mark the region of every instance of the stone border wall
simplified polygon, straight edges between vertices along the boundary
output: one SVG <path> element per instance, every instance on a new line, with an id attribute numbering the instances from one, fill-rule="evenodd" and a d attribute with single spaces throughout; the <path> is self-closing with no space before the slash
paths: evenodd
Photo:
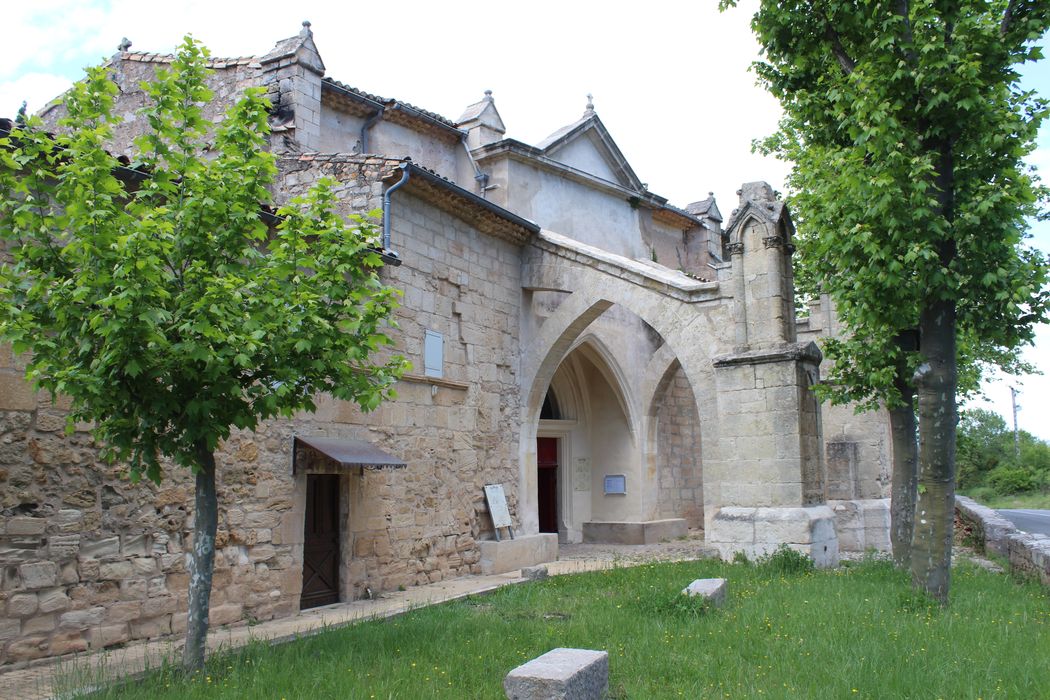
<path id="1" fill-rule="evenodd" d="M 1012 523 L 990 508 L 979 504 L 972 499 L 957 495 L 955 511 L 957 520 L 975 539 L 977 548 L 983 552 L 993 552 L 1006 558 L 1012 570 L 1037 575 L 1044 585 L 1050 586 L 1050 536 L 1025 533 L 1016 529 Z"/>

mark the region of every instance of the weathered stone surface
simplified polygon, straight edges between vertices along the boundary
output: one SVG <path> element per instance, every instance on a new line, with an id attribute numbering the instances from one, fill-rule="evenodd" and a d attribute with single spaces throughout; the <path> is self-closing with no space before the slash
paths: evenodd
<path id="1" fill-rule="evenodd" d="M 33 614 L 38 608 L 38 600 L 36 594 L 29 593 L 12 595 L 7 604 L 7 614 L 13 617 L 27 617 Z"/>
<path id="2" fill-rule="evenodd" d="M 520 536 L 514 540 L 506 539 L 499 541 L 483 541 L 479 543 L 481 551 L 481 572 L 487 574 L 503 573 L 538 564 L 557 560 L 557 534 L 538 534 L 529 536 Z"/>
<path id="3" fill-rule="evenodd" d="M 0 618 L 0 641 L 3 641 L 13 639 L 19 636 L 21 629 L 21 623 L 18 619 L 10 618 Z"/>
<path id="4" fill-rule="evenodd" d="M 41 535 L 45 532 L 47 522 L 45 518 L 31 517 L 12 517 L 7 520 L 5 528 L 7 535 Z"/>
<path id="5" fill-rule="evenodd" d="M 238 621 L 242 618 L 243 610 L 243 605 L 239 603 L 229 603 L 224 605 L 212 606 L 209 611 L 209 623 L 215 625 L 223 625 Z"/>
<path id="6" fill-rule="evenodd" d="M 536 566 L 525 567 L 521 569 L 521 574 L 524 579 L 536 581 L 543 580 L 549 578 L 549 572 L 547 566 L 540 565 Z"/>
<path id="7" fill-rule="evenodd" d="M 80 556 L 87 558 L 99 558 L 107 556 L 116 555 L 120 553 L 120 540 L 118 536 L 114 536 L 99 540 L 83 542 L 81 543 Z"/>
<path id="8" fill-rule="evenodd" d="M 512 670 L 504 679 L 503 685 L 508 700 L 602 700 L 608 691 L 608 652 L 580 649 L 556 648 Z"/>
<path id="9" fill-rule="evenodd" d="M 719 578 L 713 578 L 709 579 L 697 579 L 690 583 L 681 593 L 693 597 L 701 597 L 710 602 L 713 607 L 720 607 L 725 603 L 727 594 L 727 583 L 725 579 Z"/>
<path id="10" fill-rule="evenodd" d="M 641 544 L 651 544 L 668 541 L 686 536 L 688 532 L 687 521 L 681 518 L 637 522 L 583 522 L 583 541 L 591 543 Z"/>
<path id="11" fill-rule="evenodd" d="M 59 619 L 59 626 L 68 629 L 79 629 L 81 630 L 101 625 L 105 616 L 106 608 L 101 606 L 98 606 L 87 609 L 67 612 L 62 614 Z"/>
<path id="12" fill-rule="evenodd" d="M 70 600 L 63 587 L 46 591 L 42 591 L 38 594 L 39 606 L 40 611 L 46 613 L 61 611 L 66 610 L 70 604 Z"/>
<path id="13" fill-rule="evenodd" d="M 32 563 L 22 564 L 19 568 L 22 584 L 26 589 L 35 589 L 53 587 L 57 582 L 58 567 L 52 562 L 38 562 Z"/>

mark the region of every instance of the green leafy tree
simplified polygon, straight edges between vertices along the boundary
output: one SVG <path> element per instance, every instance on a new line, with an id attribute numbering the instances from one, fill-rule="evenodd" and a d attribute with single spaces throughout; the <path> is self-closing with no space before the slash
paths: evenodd
<path id="1" fill-rule="evenodd" d="M 1007 350 L 1032 340 L 1032 325 L 1047 316 L 1047 261 L 1021 244 L 1027 217 L 1036 212 L 1042 192 L 1022 162 L 1046 113 L 1045 102 L 1019 88 L 1016 64 L 1041 57 L 1033 43 L 1050 27 L 1050 3 L 1043 1 L 944 2 L 931 0 L 885 2 L 822 0 L 818 2 L 762 2 L 751 23 L 765 52 L 757 73 L 785 110 L 779 133 L 765 143 L 767 149 L 793 162 L 790 180 L 795 210 L 811 231 L 806 253 L 821 261 L 818 284 L 830 294 L 850 335 L 824 345 L 835 364 L 830 380 L 840 395 L 871 407 L 882 400 L 897 408 L 914 400 L 918 416 L 918 479 L 911 556 L 913 583 L 944 603 L 948 602 L 955 480 L 956 400 L 960 338 Z M 907 429 L 894 425 L 895 443 Z"/>
<path id="2" fill-rule="evenodd" d="M 40 388 L 72 398 L 71 420 L 92 421 L 106 458 L 128 462 L 131 478 L 162 479 L 162 456 L 195 473 L 195 509 L 185 667 L 196 670 L 203 664 L 217 525 L 216 449 L 234 428 L 253 429 L 263 420 L 315 408 L 311 396 L 323 391 L 371 410 L 392 394 L 392 385 L 407 366 L 402 357 L 375 354 L 392 343 L 385 333 L 398 293 L 379 282 L 375 231 L 357 216 L 350 226 L 334 212 L 335 202 L 326 182 L 278 212 L 280 223 L 272 230 L 259 216 L 277 169 L 267 148 L 267 102 L 259 89 L 249 89 L 212 134 L 200 107 L 213 97 L 206 86 L 206 50 L 187 37 L 170 67 L 144 86 L 149 103 L 140 113 L 150 128 L 136 143 L 140 159 L 133 169 L 124 167 L 105 149 L 112 138 L 116 86 L 103 68 L 92 69 L 65 97 L 66 114 L 57 135 L 46 134 L 32 117 L 0 139 L 0 236 L 9 254 L 0 271 L 0 334 L 18 350 L 31 352 L 26 375 Z"/>

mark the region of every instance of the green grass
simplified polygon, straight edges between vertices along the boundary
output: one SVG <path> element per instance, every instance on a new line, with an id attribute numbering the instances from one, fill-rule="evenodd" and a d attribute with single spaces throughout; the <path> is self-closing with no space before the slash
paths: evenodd
<path id="1" fill-rule="evenodd" d="M 170 669 L 124 687 L 95 694 L 93 698 L 303 698 L 314 700 L 329 698 L 504 698 L 501 682 L 508 670 L 557 646 L 608 650 L 611 698 L 1035 698 L 1050 695 L 1050 596 L 1045 588 L 967 566 L 954 570 L 951 607 L 944 611 L 911 593 L 906 577 L 884 562 L 866 562 L 823 573 L 702 561 L 646 566 L 554 578 L 420 610 L 388 620 L 363 623 L 272 648 L 261 643 L 211 658 L 206 673 L 186 680 Z M 730 591 L 726 607 L 711 611 L 682 598 L 678 592 L 694 578 L 727 577 Z"/>
<path id="2" fill-rule="evenodd" d="M 1050 493 L 1028 493 L 1024 494 L 1000 495 L 996 493 L 990 487 L 980 487 L 964 494 L 972 498 L 983 505 L 995 509 L 1050 509 Z"/>

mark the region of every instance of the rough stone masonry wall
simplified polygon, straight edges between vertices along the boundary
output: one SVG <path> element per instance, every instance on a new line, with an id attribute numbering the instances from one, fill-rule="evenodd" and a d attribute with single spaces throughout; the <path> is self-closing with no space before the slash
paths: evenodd
<path id="1" fill-rule="evenodd" d="M 1050 536 L 1021 532 L 1010 522 L 991 509 L 982 505 L 967 497 L 957 495 L 955 510 L 957 525 L 963 530 L 964 542 L 972 539 L 980 552 L 989 551 L 1006 558 L 1013 570 L 1037 577 L 1045 586 L 1050 586 Z"/>
<path id="2" fill-rule="evenodd" d="M 343 599 L 361 596 L 365 587 L 378 591 L 480 571 L 477 541 L 489 527 L 481 486 L 487 482 L 513 486 L 517 472 L 511 447 L 517 444 L 518 401 L 515 370 L 520 285 L 515 246 L 478 233 L 461 222 L 402 191 L 393 229 L 406 264 L 382 273 L 405 291 L 398 346 L 420 368 L 422 327 L 446 333 L 446 382 L 404 381 L 398 387 L 399 397 L 366 417 L 348 404 L 320 397 L 316 414 L 263 424 L 256 433 L 236 431 L 217 453 L 220 513 L 211 619 L 214 625 L 295 614 L 301 587 L 305 474 L 292 475 L 290 448 L 293 433 L 369 439 L 409 463 L 405 470 L 352 473 L 342 480 L 348 519 L 343 537 Z M 22 380 L 23 365 L 4 347 L 0 356 L 0 665 L 184 632 L 193 483 L 185 469 L 169 468 L 161 485 L 129 483 L 121 466 L 102 464 L 85 425 L 66 437 L 64 407 L 34 392 Z M 341 180 L 339 196 L 346 209 L 370 210 L 383 187 L 374 179 L 390 166 L 379 158 L 351 164 L 334 157 L 325 168 L 309 159 L 281 170 L 285 177 L 297 171 L 289 190 L 300 191 L 323 170 Z M 517 506 L 515 489 L 507 488 L 512 510 Z"/>
<path id="3" fill-rule="evenodd" d="M 139 110 L 147 105 L 147 97 L 140 84 L 153 80 L 158 69 L 168 69 L 171 57 L 157 54 L 123 53 L 117 55 L 110 63 L 111 76 L 120 90 L 115 111 L 122 121 L 114 127 L 110 148 L 114 155 L 130 155 L 135 152 L 134 139 L 146 132 L 149 126 L 146 118 L 138 114 Z M 202 115 L 208 122 L 219 123 L 226 112 L 241 96 L 245 88 L 259 84 L 263 77 L 259 63 L 252 58 L 211 61 L 209 68 L 213 71 L 206 80 L 207 87 L 213 92 L 213 98 L 202 106 Z M 47 129 L 58 130 L 58 121 L 67 114 L 64 105 L 57 102 L 42 110 L 40 115 Z"/>
<path id="4" fill-rule="evenodd" d="M 694 395 L 683 370 L 679 368 L 668 384 L 657 413 L 658 428 L 657 443 L 658 452 L 659 504 L 661 518 L 685 518 L 690 528 L 703 528 L 703 505 L 700 427 Z"/>
<path id="5" fill-rule="evenodd" d="M 399 398 L 366 417 L 347 407 L 337 410 L 322 405 L 318 419 L 368 426 L 362 436 L 374 440 L 409 463 L 405 470 L 368 472 L 350 478 L 350 537 L 344 539 L 353 596 L 361 595 L 366 586 L 376 591 L 480 571 L 477 540 L 492 533 L 482 486 L 503 483 L 512 515 L 517 509 L 516 447 L 519 427 L 517 369 L 520 304 L 520 252 L 515 245 L 478 232 L 463 222 L 411 194 L 411 183 L 393 196 L 392 248 L 400 254 L 404 264 L 383 270 L 389 281 L 405 293 L 398 314 L 398 348 L 414 365 L 415 379 L 398 385 Z M 336 179 L 340 198 L 360 212 L 379 207 L 382 190 L 376 179 L 392 171 L 393 160 L 341 155 L 306 155 L 282 160 L 283 194 L 303 193 L 320 174 Z M 422 378 L 424 330 L 437 331 L 444 336 L 444 377 L 439 382 Z"/>

